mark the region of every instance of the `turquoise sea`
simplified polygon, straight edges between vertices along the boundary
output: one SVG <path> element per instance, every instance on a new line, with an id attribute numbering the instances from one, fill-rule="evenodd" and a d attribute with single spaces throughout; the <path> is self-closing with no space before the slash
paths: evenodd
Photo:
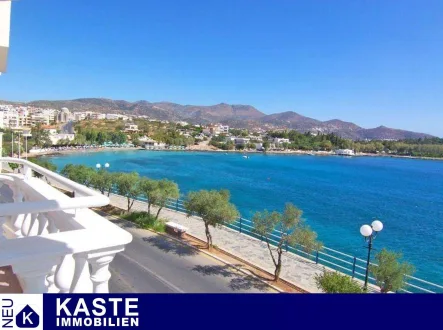
<path id="1" fill-rule="evenodd" d="M 274 155 L 251 154 L 249 159 L 243 158 L 241 154 L 223 153 L 157 151 L 136 150 L 89 153 L 78 153 L 60 156 L 48 156 L 60 169 L 68 163 L 91 165 L 109 163 L 111 171 L 137 171 L 140 175 L 155 178 L 167 178 L 178 182 L 182 195 L 192 190 L 225 188 L 231 191 L 232 201 L 236 204 L 244 218 L 251 218 L 254 211 L 266 209 L 273 210 L 283 210 L 285 202 L 292 202 L 304 211 L 304 217 L 313 229 L 318 232 L 319 238 L 326 246 L 353 255 L 364 257 L 366 252 L 364 241 L 359 232 L 361 224 L 369 224 L 376 218 L 382 221 L 385 227 L 374 243 L 376 250 L 384 247 L 401 252 L 417 269 L 415 276 L 437 283 L 443 283 L 443 161 L 434 161 L 380 157 L 357 157 Z"/>

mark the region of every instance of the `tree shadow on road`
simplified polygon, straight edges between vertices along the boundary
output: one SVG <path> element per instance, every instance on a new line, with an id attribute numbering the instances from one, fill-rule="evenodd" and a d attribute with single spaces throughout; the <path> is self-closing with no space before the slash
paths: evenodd
<path id="1" fill-rule="evenodd" d="M 269 291 L 269 286 L 251 275 L 247 275 L 245 276 L 241 276 L 234 278 L 231 280 L 229 285 L 231 289 L 235 291 L 244 290 L 248 290 L 255 289 L 260 291 L 265 292 Z"/>
<path id="2" fill-rule="evenodd" d="M 113 223 L 124 229 L 127 228 L 140 228 L 140 227 L 133 223 L 129 221 L 121 219 L 112 219 L 112 223 Z"/>
<path id="3" fill-rule="evenodd" d="M 269 290 L 269 286 L 258 279 L 251 275 L 243 275 L 238 273 L 235 269 L 228 265 L 204 265 L 206 266 L 196 265 L 192 270 L 197 272 L 205 276 L 221 276 L 227 278 L 232 278 L 229 283 L 229 287 L 234 291 L 242 291 L 254 289 L 260 291 L 264 292 Z M 233 265 L 237 267 L 241 267 L 241 265 Z"/>
<path id="4" fill-rule="evenodd" d="M 154 236 L 150 237 L 143 237 L 143 241 L 144 241 L 164 252 L 174 254 L 180 257 L 190 256 L 197 255 L 199 252 L 195 249 L 179 243 L 169 239 L 162 236 Z"/>

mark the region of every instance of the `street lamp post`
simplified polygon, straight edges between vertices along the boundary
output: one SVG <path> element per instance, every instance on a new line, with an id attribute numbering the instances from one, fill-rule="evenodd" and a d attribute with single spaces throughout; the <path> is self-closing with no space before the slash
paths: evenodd
<path id="1" fill-rule="evenodd" d="M 365 242 L 368 242 L 368 252 L 366 268 L 364 287 L 364 291 L 367 291 L 369 273 L 369 269 L 371 253 L 373 242 L 377 235 L 383 228 L 383 223 L 378 220 L 374 220 L 371 225 L 365 225 L 361 226 L 360 231 L 361 235 L 365 237 Z"/>
<path id="2" fill-rule="evenodd" d="M 96 166 L 97 170 L 100 170 L 102 167 L 103 166 L 99 163 L 97 163 Z M 104 165 L 105 169 L 107 169 L 111 166 L 110 165 L 109 163 L 105 163 Z"/>
<path id="3" fill-rule="evenodd" d="M 20 160 L 21 156 L 21 139 L 20 132 L 18 132 L 18 157 Z"/>
<path id="4" fill-rule="evenodd" d="M 24 136 L 22 137 L 25 137 L 25 147 L 26 157 L 26 161 L 28 158 L 28 138 L 33 136 L 32 135 L 31 133 L 26 133 L 22 135 Z"/>

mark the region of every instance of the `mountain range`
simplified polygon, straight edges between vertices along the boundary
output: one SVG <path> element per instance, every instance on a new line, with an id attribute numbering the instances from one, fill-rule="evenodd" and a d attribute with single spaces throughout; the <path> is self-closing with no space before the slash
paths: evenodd
<path id="1" fill-rule="evenodd" d="M 136 115 L 145 115 L 154 119 L 174 121 L 187 121 L 194 124 L 218 122 L 239 128 L 256 128 L 261 127 L 267 129 L 288 128 L 303 132 L 310 132 L 333 133 L 345 138 L 356 140 L 371 139 L 413 139 L 434 137 L 428 134 L 390 128 L 383 126 L 370 129 L 363 128 L 353 123 L 337 119 L 326 121 L 316 120 L 291 111 L 267 115 L 250 105 L 232 105 L 224 103 L 209 106 L 184 105 L 168 102 L 153 102 L 143 101 L 130 102 L 122 100 L 117 100 L 98 98 L 80 98 L 82 99 L 52 101 L 42 100 L 25 103 L 4 101 L 1 103 L 12 103 L 38 107 L 61 109 L 65 107 L 72 111 L 92 111 L 106 113 L 122 113 Z"/>

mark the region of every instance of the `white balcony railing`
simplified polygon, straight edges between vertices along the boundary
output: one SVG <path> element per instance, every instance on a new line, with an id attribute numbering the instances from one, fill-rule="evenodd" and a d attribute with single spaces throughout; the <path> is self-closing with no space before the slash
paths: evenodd
<path id="1" fill-rule="evenodd" d="M 89 209 L 89 208 L 107 205 L 110 201 L 107 197 L 44 168 L 22 159 L 10 158 L 0 158 L 0 165 L 7 163 L 19 164 L 19 173 L 0 173 L 1 202 L 0 207 L 0 225 L 3 229 L 3 234 L 0 238 L 0 266 L 11 266 L 20 283 L 24 293 L 42 293 L 49 292 L 72 293 L 108 293 L 108 280 L 111 276 L 108 267 L 116 254 L 124 250 L 124 246 L 133 240 L 130 234 Z M 71 198 L 47 183 L 44 179 L 33 177 L 34 172 L 41 174 L 48 180 L 73 192 L 75 197 Z"/>

